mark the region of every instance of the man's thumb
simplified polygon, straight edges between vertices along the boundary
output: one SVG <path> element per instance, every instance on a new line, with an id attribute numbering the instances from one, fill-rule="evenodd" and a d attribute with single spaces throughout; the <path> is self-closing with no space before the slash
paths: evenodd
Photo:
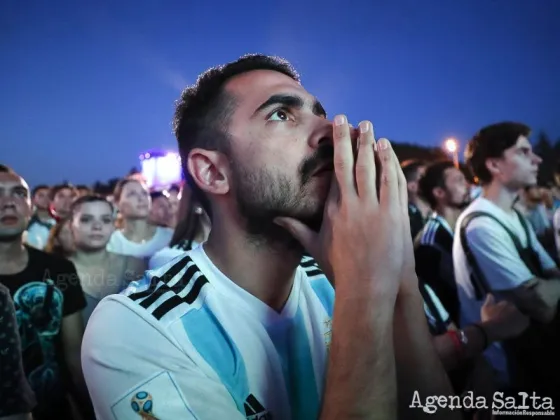
<path id="1" fill-rule="evenodd" d="M 292 236 L 300 242 L 303 247 L 310 251 L 310 247 L 315 243 L 315 239 L 316 233 L 303 223 L 299 220 L 287 217 L 278 217 L 274 219 L 274 223 L 282 227 L 288 231 Z"/>

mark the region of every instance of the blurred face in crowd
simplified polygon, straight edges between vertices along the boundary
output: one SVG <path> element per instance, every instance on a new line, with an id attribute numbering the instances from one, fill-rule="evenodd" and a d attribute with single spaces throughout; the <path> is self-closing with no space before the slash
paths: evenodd
<path id="1" fill-rule="evenodd" d="M 150 213 L 150 221 L 157 225 L 163 226 L 167 226 L 171 220 L 173 216 L 171 204 L 169 199 L 165 196 L 160 196 L 152 200 L 152 205 Z"/>
<path id="2" fill-rule="evenodd" d="M 62 227 L 59 232 L 58 236 L 56 237 L 55 244 L 62 247 L 66 255 L 71 255 L 74 251 L 75 247 L 72 233 L 71 228 L 71 220 L 65 220 Z"/>
<path id="3" fill-rule="evenodd" d="M 37 190 L 34 195 L 33 198 L 33 205 L 39 210 L 48 210 L 50 205 L 49 189 L 45 188 L 40 188 L 42 189 Z"/>
<path id="4" fill-rule="evenodd" d="M 317 230 L 321 223 L 324 204 L 329 190 L 332 174 L 333 149 L 332 144 L 332 125 L 320 103 L 297 82 L 285 75 L 274 71 L 256 70 L 234 77 L 224 87 L 236 100 L 228 128 L 231 148 L 228 162 L 218 161 L 216 167 L 223 181 L 207 190 L 217 195 L 231 193 L 237 213 L 242 218 L 246 231 L 251 235 L 264 236 L 268 238 L 286 237 L 286 233 L 273 223 L 275 216 L 290 216 L 298 219 Z M 190 172 L 198 171 L 197 179 L 204 175 L 204 161 L 199 154 L 190 153 L 189 159 Z"/>
<path id="5" fill-rule="evenodd" d="M 58 191 L 57 191 L 53 199 L 52 204 L 53 209 L 57 216 L 64 218 L 68 217 L 70 212 L 70 208 L 73 201 L 76 197 L 76 191 L 70 188 L 64 188 Z"/>
<path id="6" fill-rule="evenodd" d="M 91 192 L 88 188 L 82 187 L 77 189 L 77 197 L 85 196 L 86 195 L 91 194 Z"/>
<path id="7" fill-rule="evenodd" d="M 445 201 L 447 206 L 455 208 L 464 208 L 470 201 L 470 195 L 469 186 L 463 173 L 456 167 L 445 169 L 444 176 L 444 186 L 445 184 L 444 193 Z"/>
<path id="8" fill-rule="evenodd" d="M 168 192 L 168 199 L 171 215 L 171 217 L 174 217 L 178 210 L 181 194 L 180 196 L 180 192 L 174 190 Z"/>
<path id="9" fill-rule="evenodd" d="M 526 189 L 525 192 L 525 197 L 528 202 L 533 203 L 540 203 L 542 200 L 542 193 L 541 189 L 536 186 L 532 186 L 532 187 Z"/>
<path id="10" fill-rule="evenodd" d="M 536 185 L 539 165 L 543 160 L 533 152 L 532 147 L 527 137 L 520 136 L 516 144 L 510 148 L 505 150 L 501 158 L 493 158 L 487 160 L 487 166 L 494 179 L 498 181 L 503 185 L 510 189 L 515 191 L 528 186 Z"/>
<path id="11" fill-rule="evenodd" d="M 32 211 L 29 188 L 26 182 L 17 174 L 0 172 L 0 242 L 9 242 L 14 240 L 21 236 L 26 229 L 31 217 Z"/>
<path id="12" fill-rule="evenodd" d="M 418 196 L 419 186 L 419 182 L 420 178 L 424 175 L 426 169 L 423 165 L 417 169 L 417 170 L 415 174 L 411 179 L 407 181 L 407 189 L 409 197 L 410 198 L 414 198 Z"/>
<path id="13" fill-rule="evenodd" d="M 151 199 L 147 187 L 143 184 L 137 181 L 129 181 L 123 186 L 118 205 L 119 209 L 123 217 L 131 219 L 144 219 L 149 217 L 151 206 Z"/>
<path id="14" fill-rule="evenodd" d="M 81 250 L 99 250 L 105 248 L 114 230 L 114 223 L 113 208 L 106 202 L 100 201 L 82 203 L 75 210 L 72 217 L 71 226 L 75 247 Z"/>
<path id="15" fill-rule="evenodd" d="M 551 189 L 544 187 L 540 189 L 541 200 L 544 205 L 548 208 L 553 208 L 554 206 L 554 197 Z"/>

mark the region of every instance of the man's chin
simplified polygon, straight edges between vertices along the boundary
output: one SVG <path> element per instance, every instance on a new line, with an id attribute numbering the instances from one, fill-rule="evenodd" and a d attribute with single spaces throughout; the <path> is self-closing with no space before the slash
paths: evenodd
<path id="1" fill-rule="evenodd" d="M 24 232 L 20 230 L 16 231 L 6 230 L 2 230 L 4 231 L 0 231 L 0 243 L 8 243 L 20 240 Z"/>

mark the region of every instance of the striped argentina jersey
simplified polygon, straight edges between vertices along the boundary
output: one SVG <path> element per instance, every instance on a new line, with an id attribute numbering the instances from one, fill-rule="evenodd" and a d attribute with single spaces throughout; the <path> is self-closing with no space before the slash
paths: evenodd
<path id="1" fill-rule="evenodd" d="M 158 269 L 147 272 L 144 280 L 132 284 L 123 294 L 109 296 L 100 303 L 90 318 L 82 346 L 82 363 L 85 377 L 99 420 L 150 419 L 168 420 L 185 419 L 318 419 L 327 362 L 334 297 L 334 289 L 311 258 L 305 257 L 297 269 L 292 290 L 283 310 L 278 313 L 231 281 L 210 260 L 201 245 Z"/>

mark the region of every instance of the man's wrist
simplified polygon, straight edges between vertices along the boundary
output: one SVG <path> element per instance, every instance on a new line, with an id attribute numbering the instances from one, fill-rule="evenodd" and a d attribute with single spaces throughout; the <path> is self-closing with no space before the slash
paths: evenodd
<path id="1" fill-rule="evenodd" d="M 503 338 L 500 334 L 501 326 L 491 321 L 486 321 L 473 325 L 473 327 L 477 328 L 484 337 L 486 341 L 487 346 L 494 342 L 498 341 L 502 341 Z"/>

